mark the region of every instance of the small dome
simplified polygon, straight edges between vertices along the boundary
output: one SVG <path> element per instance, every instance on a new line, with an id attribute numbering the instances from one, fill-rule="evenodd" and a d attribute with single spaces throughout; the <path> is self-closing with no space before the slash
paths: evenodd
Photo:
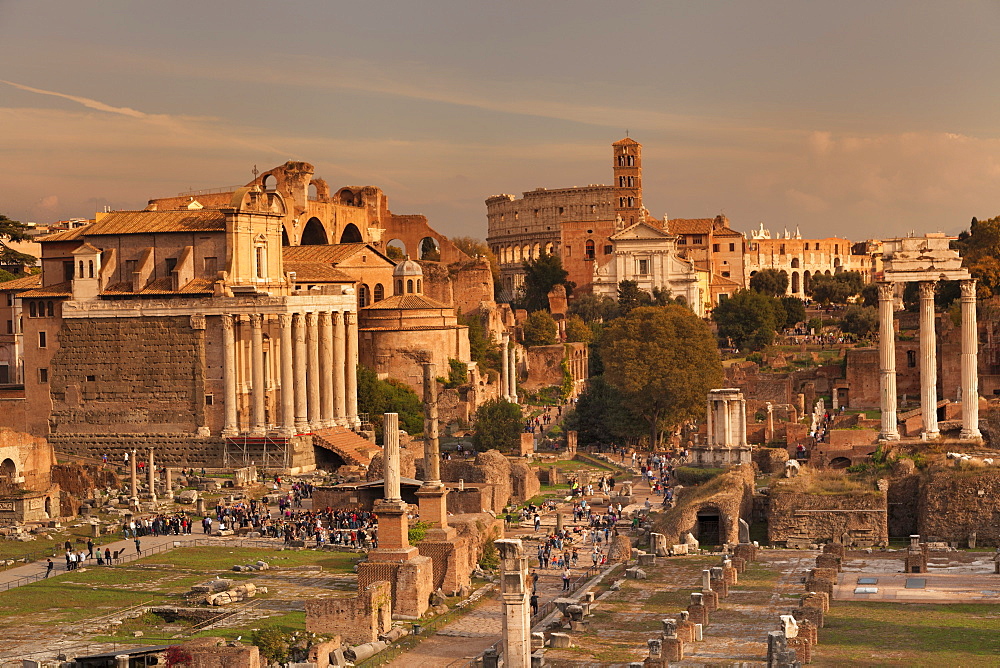
<path id="1" fill-rule="evenodd" d="M 422 268 L 417 262 L 407 258 L 396 265 L 393 274 L 394 277 L 422 277 Z"/>

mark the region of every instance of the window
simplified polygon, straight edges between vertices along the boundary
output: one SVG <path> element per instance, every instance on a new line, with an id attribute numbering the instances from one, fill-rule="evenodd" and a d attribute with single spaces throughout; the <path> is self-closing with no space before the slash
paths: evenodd
<path id="1" fill-rule="evenodd" d="M 29 317 L 37 317 L 37 309 L 36 302 L 30 300 L 29 305 Z"/>
<path id="2" fill-rule="evenodd" d="M 785 244 L 781 244 L 780 247 L 779 254 L 781 255 L 785 255 L 786 253 L 786 249 Z"/>
<path id="3" fill-rule="evenodd" d="M 88 263 L 88 277 L 90 278 L 94 278 L 94 264 L 93 260 L 89 260 Z"/>
<path id="4" fill-rule="evenodd" d="M 38 382 L 43 384 L 48 383 L 48 368 L 38 368 Z"/>
<path id="5" fill-rule="evenodd" d="M 407 290 L 406 290 L 408 294 L 412 294 L 414 291 L 414 281 L 411 279 L 407 279 L 406 283 L 407 285 Z"/>
<path id="6" fill-rule="evenodd" d="M 677 245 L 687 245 L 687 237 L 682 235 L 678 237 Z"/>
<path id="7" fill-rule="evenodd" d="M 692 244 L 696 245 L 700 245 L 704 242 L 702 238 L 699 234 L 698 236 L 693 236 L 692 239 Z"/>
<path id="8" fill-rule="evenodd" d="M 713 252 L 717 253 L 718 252 L 720 251 L 720 244 L 713 244 L 712 247 Z"/>
<path id="9" fill-rule="evenodd" d="M 79 262 L 79 272 L 77 276 L 77 277 L 81 279 L 85 277 L 84 270 L 84 263 L 81 259 Z"/>
<path id="10" fill-rule="evenodd" d="M 589 260 L 593 260 L 595 257 L 595 245 L 593 240 L 587 240 L 585 246 L 585 259 Z"/>
<path id="11" fill-rule="evenodd" d="M 915 368 L 917 365 L 917 354 L 915 350 L 907 350 L 907 364 L 909 368 Z"/>
<path id="12" fill-rule="evenodd" d="M 613 250 L 613 246 L 611 245 L 605 245 L 604 248 L 604 254 L 607 255 L 612 254 Z"/>
<path id="13" fill-rule="evenodd" d="M 834 249 L 834 254 L 840 255 L 839 254 L 839 244 L 835 244 Z"/>
<path id="14" fill-rule="evenodd" d="M 166 273 L 169 274 L 173 272 L 176 266 L 177 262 L 177 258 L 167 258 L 165 261 L 166 269 Z"/>
<path id="15" fill-rule="evenodd" d="M 403 281 L 400 279 L 396 281 L 396 294 L 403 294 Z"/>
<path id="16" fill-rule="evenodd" d="M 734 252 L 735 250 L 735 243 L 730 243 L 729 246 L 729 250 L 730 252 Z"/>
<path id="17" fill-rule="evenodd" d="M 74 277 L 74 264 L 72 260 L 63 261 L 64 282 L 65 281 L 71 281 Z"/>
<path id="18" fill-rule="evenodd" d="M 369 305 L 369 287 L 366 283 L 359 286 L 358 294 L 358 298 L 359 308 L 365 307 Z"/>
<path id="19" fill-rule="evenodd" d="M 558 213 L 561 215 L 565 213 L 565 208 L 561 206 L 559 207 L 558 208 Z"/>
<path id="20" fill-rule="evenodd" d="M 44 331 L 38 331 L 38 348 L 47 348 L 47 333 Z"/>
<path id="21" fill-rule="evenodd" d="M 567 258 L 571 256 L 571 246 L 566 246 L 565 249 L 565 255 Z"/>
<path id="22" fill-rule="evenodd" d="M 86 378 L 86 382 L 96 382 L 96 376 L 94 375 L 87 375 Z"/>
<path id="23" fill-rule="evenodd" d="M 206 394 L 205 397 L 205 404 L 206 406 L 210 406 L 214 405 L 214 395 L 210 394 Z"/>
<path id="24" fill-rule="evenodd" d="M 6 296 L 6 306 L 9 307 L 13 306 L 13 295 L 10 293 L 6 293 L 5 298 Z"/>
<path id="25" fill-rule="evenodd" d="M 14 332 L 13 324 L 13 320 L 7 320 L 7 333 L 9 334 L 13 334 Z"/>
<path id="26" fill-rule="evenodd" d="M 204 274 L 212 279 L 216 278 L 217 272 L 217 257 L 205 257 L 203 260 Z"/>
<path id="27" fill-rule="evenodd" d="M 50 318 L 54 316 L 54 304 L 51 300 L 46 303 L 47 310 L 47 314 Z"/>
<path id="28" fill-rule="evenodd" d="M 264 252 L 265 252 L 264 246 L 257 246 L 255 249 L 256 275 L 258 279 L 264 279 L 266 276 L 266 265 Z"/>
<path id="29" fill-rule="evenodd" d="M 730 272 L 728 271 L 722 271 L 721 274 L 722 277 L 730 278 Z"/>
<path id="30" fill-rule="evenodd" d="M 373 298 L 374 302 L 381 302 L 384 298 L 384 289 L 383 284 L 379 283 L 375 285 L 373 292 Z"/>
<path id="31" fill-rule="evenodd" d="M 638 268 L 637 273 L 640 275 L 647 275 L 649 272 L 649 259 L 639 259 L 638 262 Z"/>

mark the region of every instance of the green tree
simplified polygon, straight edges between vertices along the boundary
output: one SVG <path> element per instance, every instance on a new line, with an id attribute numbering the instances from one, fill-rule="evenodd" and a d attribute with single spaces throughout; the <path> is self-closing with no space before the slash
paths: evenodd
<path id="1" fill-rule="evenodd" d="M 524 308 L 530 311 L 548 310 L 548 293 L 557 285 L 565 285 L 568 296 L 576 285 L 566 279 L 569 272 L 563 268 L 559 255 L 551 255 L 543 251 L 537 259 L 528 260 L 523 263 L 525 275 L 521 300 Z"/>
<path id="2" fill-rule="evenodd" d="M 759 350 L 773 343 L 777 328 L 785 323 L 786 314 L 780 302 L 772 297 L 752 290 L 739 290 L 725 301 L 721 301 L 711 314 L 717 324 L 719 336 L 724 339 L 731 339 L 734 345 L 740 349 Z"/>
<path id="3" fill-rule="evenodd" d="M 615 444 L 621 444 L 628 439 L 638 437 L 645 433 L 642 418 L 630 412 L 626 398 L 613 386 L 608 383 L 602 374 L 590 378 L 585 388 L 577 399 L 575 409 L 566 417 L 566 429 L 577 430 L 580 444 L 608 446 Z"/>
<path id="4" fill-rule="evenodd" d="M 496 449 L 502 452 L 513 452 L 518 450 L 520 446 L 520 435 L 523 429 L 523 420 L 520 407 L 516 404 L 500 399 L 492 399 L 480 405 L 476 412 L 474 431 L 472 441 L 474 448 L 479 451 L 485 451 L 491 449 Z"/>
<path id="5" fill-rule="evenodd" d="M 556 322 L 550 313 L 547 311 L 538 310 L 529 314 L 522 328 L 524 345 L 528 346 L 549 345 L 555 344 L 558 330 Z"/>
<path id="6" fill-rule="evenodd" d="M 641 307 L 609 324 L 603 333 L 600 352 L 607 382 L 620 392 L 630 409 L 644 420 L 648 427 L 652 445 L 657 445 L 661 431 L 685 420 L 702 416 L 707 391 L 722 382 L 722 368 L 715 339 L 707 326 L 690 310 L 677 304 L 665 307 Z"/>
<path id="7" fill-rule="evenodd" d="M 778 297 L 784 295 L 787 291 L 789 280 L 787 271 L 770 268 L 759 270 L 751 276 L 749 284 L 751 290 L 774 297 Z"/>
<path id="8" fill-rule="evenodd" d="M 780 303 L 785 315 L 783 325 L 785 328 L 792 327 L 806 320 L 806 311 L 804 303 L 801 299 L 794 297 L 786 296 L 779 299 Z"/>
<path id="9" fill-rule="evenodd" d="M 851 294 L 849 285 L 833 276 L 817 275 L 811 278 L 809 292 L 811 297 L 818 302 L 826 304 L 837 303 L 841 304 L 846 303 Z"/>
<path id="10" fill-rule="evenodd" d="M 465 384 L 468 380 L 468 366 L 461 360 L 450 358 L 448 376 L 445 383 L 445 388 L 455 388 Z"/>
<path id="11" fill-rule="evenodd" d="M 28 226 L 18 221 L 10 219 L 6 215 L 0 214 L 0 265 L 34 265 L 37 259 L 35 256 L 19 252 L 9 247 L 7 242 L 27 241 L 31 239 Z"/>
<path id="12" fill-rule="evenodd" d="M 580 316 L 586 323 L 606 322 L 618 317 L 619 313 L 617 301 L 607 295 L 599 296 L 591 293 L 587 293 L 578 296 L 570 302 L 569 313 Z"/>
<path id="13" fill-rule="evenodd" d="M 405 259 L 405 254 L 403 250 L 399 246 L 391 245 L 387 245 L 385 255 L 390 259 L 397 262 Z"/>
<path id="14" fill-rule="evenodd" d="M 865 338 L 877 331 L 878 327 L 878 313 L 877 308 L 867 306 L 851 305 L 845 311 L 841 326 L 842 331 L 853 334 L 860 338 Z"/>
<path id="15" fill-rule="evenodd" d="M 357 378 L 359 412 L 368 414 L 378 436 L 383 435 L 383 417 L 385 412 L 394 412 L 399 414 L 400 427 L 408 433 L 414 435 L 422 433 L 423 427 L 423 405 L 421 400 L 409 386 L 402 382 L 392 378 L 380 380 L 374 371 L 363 365 L 358 365 Z"/>
<path id="16" fill-rule="evenodd" d="M 580 342 L 589 343 L 594 337 L 593 331 L 584 321 L 579 315 L 571 315 L 566 319 L 565 333 L 567 342 Z"/>
<path id="17" fill-rule="evenodd" d="M 987 297 L 1000 293 L 1000 256 L 1000 215 L 984 221 L 972 218 L 969 230 L 961 232 L 957 240 L 951 245 L 960 252 L 963 258 L 963 264 L 979 282 L 977 290 L 980 297 Z"/>
<path id="18" fill-rule="evenodd" d="M 491 339 L 481 318 L 475 314 L 467 315 L 459 314 L 459 322 L 469 328 L 470 354 L 471 359 L 477 363 L 481 371 L 492 369 L 499 372 L 501 364 L 500 358 L 501 354 L 500 347 Z"/>
<path id="19" fill-rule="evenodd" d="M 626 279 L 619 282 L 618 289 L 618 303 L 619 311 L 622 315 L 626 315 L 635 308 L 643 306 L 648 306 L 652 304 L 652 298 L 649 293 L 639 288 L 637 281 Z"/>
<path id="20" fill-rule="evenodd" d="M 289 660 L 292 639 L 289 633 L 283 631 L 273 626 L 266 626 L 252 631 L 251 643 L 259 648 L 260 654 L 271 662 L 283 663 Z"/>

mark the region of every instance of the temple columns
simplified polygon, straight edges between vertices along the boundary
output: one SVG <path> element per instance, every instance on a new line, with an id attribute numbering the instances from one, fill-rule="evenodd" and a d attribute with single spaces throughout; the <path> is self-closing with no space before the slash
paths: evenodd
<path id="1" fill-rule="evenodd" d="M 334 311 L 331 315 L 332 325 L 332 337 L 333 417 L 336 425 L 346 426 L 347 422 L 346 395 L 346 386 L 347 370 L 345 366 L 346 350 L 345 320 L 342 313 Z"/>
<path id="2" fill-rule="evenodd" d="M 963 425 L 959 438 L 966 440 L 978 440 L 982 438 L 979 426 L 978 354 L 978 332 L 976 306 L 976 280 L 966 280 L 961 282 L 961 380 Z"/>
<path id="3" fill-rule="evenodd" d="M 308 410 L 306 388 L 306 355 L 306 329 L 305 314 L 297 313 L 293 316 L 294 355 L 293 362 L 294 366 L 295 408 L 295 428 L 299 433 L 309 431 Z"/>
<path id="4" fill-rule="evenodd" d="M 281 396 L 282 406 L 281 431 L 286 436 L 295 436 L 295 389 L 293 355 L 292 314 L 282 314 L 278 316 L 280 331 Z"/>
<path id="5" fill-rule="evenodd" d="M 333 356 L 332 325 L 330 311 L 319 312 L 319 343 L 320 407 L 321 423 L 323 428 L 334 426 L 333 373 Z"/>
<path id="6" fill-rule="evenodd" d="M 500 390 L 501 398 L 506 401 L 510 401 L 510 373 L 508 361 L 509 351 L 509 337 L 508 333 L 504 332 L 501 337 L 501 351 Z"/>
<path id="7" fill-rule="evenodd" d="M 230 315 L 222 315 L 222 320 L 224 395 L 224 409 L 225 421 L 222 436 L 234 436 L 238 433 L 237 408 L 236 361 L 234 325 L 234 318 Z"/>
<path id="8" fill-rule="evenodd" d="M 263 316 L 259 314 L 251 314 L 249 317 L 251 329 L 251 409 L 250 432 L 255 435 L 263 435 L 267 432 L 265 413 L 265 393 L 263 342 Z"/>
<path id="9" fill-rule="evenodd" d="M 353 428 L 359 425 L 358 412 L 357 379 L 356 371 L 359 362 L 358 343 L 358 317 L 356 312 L 344 312 L 346 339 L 345 351 L 346 363 L 343 372 L 346 377 L 345 387 L 347 420 L 349 426 Z"/>
<path id="10" fill-rule="evenodd" d="M 936 439 L 940 436 L 937 418 L 937 375 L 934 297 L 934 281 L 920 281 L 919 286 L 920 317 L 919 322 L 920 332 L 919 337 L 921 357 L 920 379 L 921 385 L 921 403 L 923 418 L 923 439 Z"/>
<path id="11" fill-rule="evenodd" d="M 893 319 L 894 299 L 894 285 L 889 282 L 878 282 L 879 320 L 880 320 L 879 333 L 880 384 L 881 402 L 881 427 L 879 438 L 883 440 L 900 440 L 897 424 L 896 369 L 895 350 L 895 336 Z"/>

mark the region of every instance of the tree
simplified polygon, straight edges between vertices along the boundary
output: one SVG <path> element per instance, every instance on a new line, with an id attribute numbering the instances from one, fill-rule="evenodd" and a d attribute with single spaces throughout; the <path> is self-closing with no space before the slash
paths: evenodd
<path id="1" fill-rule="evenodd" d="M 559 255 L 551 255 L 543 251 L 538 258 L 523 262 L 523 267 L 526 272 L 522 289 L 522 300 L 524 308 L 530 311 L 548 310 L 548 293 L 557 285 L 565 285 L 568 296 L 576 285 L 566 280 L 569 272 L 563 268 Z"/>
<path id="2" fill-rule="evenodd" d="M 34 265 L 37 260 L 35 256 L 19 252 L 9 247 L 7 242 L 27 241 L 31 239 L 28 226 L 18 221 L 13 220 L 0 213 L 0 264 L 22 266 Z"/>
<path id="3" fill-rule="evenodd" d="M 499 285 L 500 281 L 499 263 L 495 255 L 486 242 L 476 238 L 468 236 L 451 237 L 451 242 L 467 255 L 473 258 L 480 257 L 487 260 L 489 262 L 495 285 Z"/>
<path id="4" fill-rule="evenodd" d="M 726 300 L 720 302 L 711 315 L 718 326 L 719 337 L 731 339 L 739 349 L 760 350 L 773 342 L 776 331 L 785 322 L 786 314 L 780 302 L 772 297 L 752 290 L 740 290 Z"/>
<path id="5" fill-rule="evenodd" d="M 492 399 L 480 405 L 476 412 L 474 432 L 472 442 L 475 449 L 479 451 L 484 451 L 495 448 L 503 452 L 511 452 L 519 450 L 520 444 L 520 434 L 523 429 L 521 409 L 518 405 L 502 399 Z"/>
<path id="6" fill-rule="evenodd" d="M 628 402 L 618 390 L 607 382 L 603 374 L 590 378 L 584 390 L 578 397 L 575 408 L 566 418 L 566 429 L 577 431 L 580 443 L 607 446 L 621 443 L 628 439 L 642 435 L 645 431 L 642 418 L 629 411 Z"/>
<path id="7" fill-rule="evenodd" d="M 558 330 L 556 322 L 550 313 L 547 311 L 538 310 L 529 314 L 522 328 L 524 345 L 526 346 L 549 345 L 555 344 Z"/>
<path id="8" fill-rule="evenodd" d="M 476 315 L 465 315 L 459 314 L 459 322 L 468 327 L 468 331 L 470 346 L 470 358 L 479 365 L 480 370 L 491 369 L 499 372 L 501 365 L 501 353 L 500 348 L 489 335 L 480 317 Z"/>
<path id="9" fill-rule="evenodd" d="M 865 338 L 874 333 L 878 330 L 879 323 L 878 312 L 877 308 L 867 306 L 851 305 L 845 311 L 841 326 L 842 331 L 853 334 L 859 338 Z"/>
<path id="10" fill-rule="evenodd" d="M 787 328 L 792 327 L 806 320 L 806 311 L 804 303 L 800 298 L 787 296 L 779 300 L 785 315 L 783 326 Z"/>
<path id="11" fill-rule="evenodd" d="M 963 258 L 963 264 L 979 282 L 977 291 L 980 297 L 988 297 L 1000 292 L 1000 263 L 997 259 L 1000 255 L 1000 215 L 984 221 L 972 218 L 969 231 L 960 232 L 958 239 L 951 245 L 960 252 Z"/>
<path id="12" fill-rule="evenodd" d="M 690 310 L 677 304 L 664 307 L 641 307 L 609 324 L 603 333 L 600 350 L 607 382 L 619 392 L 630 410 L 645 421 L 648 427 L 652 446 L 657 446 L 661 431 L 684 420 L 696 418 L 703 414 L 707 391 L 722 382 L 722 368 L 715 339 L 708 327 Z"/>
<path id="13" fill-rule="evenodd" d="M 652 304 L 652 298 L 650 294 L 639 288 L 637 281 L 625 279 L 619 282 L 618 289 L 618 302 L 619 310 L 622 315 L 626 315 L 635 308 L 642 306 L 648 306 Z"/>
<path id="14" fill-rule="evenodd" d="M 824 304 L 837 303 L 841 304 L 846 303 L 851 294 L 849 285 L 833 276 L 817 275 L 811 278 L 809 292 L 813 299 Z"/>
<path id="15" fill-rule="evenodd" d="M 750 279 L 750 289 L 763 294 L 776 297 L 784 295 L 787 290 L 789 280 L 787 271 L 770 268 L 758 270 Z"/>
<path id="16" fill-rule="evenodd" d="M 593 338 L 593 332 L 580 316 L 576 315 L 571 315 L 566 319 L 565 333 L 567 342 L 578 342 L 589 343 Z"/>
<path id="17" fill-rule="evenodd" d="M 386 255 L 389 259 L 397 262 L 405 259 L 405 253 L 400 247 L 392 245 L 388 245 L 386 248 Z"/>
<path id="18" fill-rule="evenodd" d="M 580 316 L 586 323 L 606 322 L 618 317 L 619 313 L 618 305 L 615 299 L 605 295 L 599 296 L 591 293 L 587 293 L 578 296 L 569 303 L 569 313 Z"/>
<path id="19" fill-rule="evenodd" d="M 392 378 L 380 380 L 374 371 L 363 365 L 357 365 L 358 403 L 359 412 L 368 414 L 377 434 L 381 436 L 383 432 L 383 417 L 385 412 L 394 412 L 399 414 L 400 427 L 412 436 L 423 432 L 423 405 L 421 400 L 409 386 L 402 382 Z"/>
<path id="20" fill-rule="evenodd" d="M 439 247 L 435 239 L 431 237 L 425 237 L 420 243 L 419 259 L 426 261 L 440 261 L 441 255 Z"/>
<path id="21" fill-rule="evenodd" d="M 251 643 L 259 648 L 260 654 L 271 662 L 284 663 L 290 659 L 290 648 L 292 640 L 290 634 L 273 626 L 266 626 L 252 631 Z"/>

